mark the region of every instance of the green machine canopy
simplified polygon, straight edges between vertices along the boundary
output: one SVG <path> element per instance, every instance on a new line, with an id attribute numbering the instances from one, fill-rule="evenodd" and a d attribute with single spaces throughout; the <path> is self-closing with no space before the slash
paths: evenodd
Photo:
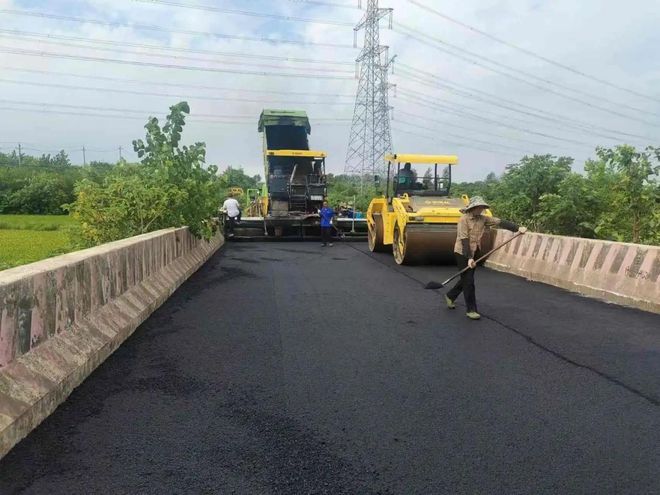
<path id="1" fill-rule="evenodd" d="M 305 111 L 278 110 L 276 109 L 263 109 L 260 117 L 258 127 L 258 132 L 264 132 L 266 126 L 275 126 L 279 125 L 286 126 L 293 126 L 304 127 L 308 135 L 311 134 L 311 126 L 309 120 Z"/>

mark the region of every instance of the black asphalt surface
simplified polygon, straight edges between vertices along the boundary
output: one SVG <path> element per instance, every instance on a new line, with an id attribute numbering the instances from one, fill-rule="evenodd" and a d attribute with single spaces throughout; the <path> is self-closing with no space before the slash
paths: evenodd
<path id="1" fill-rule="evenodd" d="M 429 279 L 441 280 L 453 272 L 453 267 L 398 267 L 388 254 L 371 255 L 364 244 L 340 244 L 324 249 L 315 243 L 234 243 L 227 246 L 208 262 L 61 406 L 56 412 L 0 462 L 0 494 L 312 494 L 660 494 L 660 316 L 615 306 L 482 268 L 476 276 L 482 321 L 468 321 L 462 305 L 454 312 L 443 307 L 439 293 L 421 289 Z"/>

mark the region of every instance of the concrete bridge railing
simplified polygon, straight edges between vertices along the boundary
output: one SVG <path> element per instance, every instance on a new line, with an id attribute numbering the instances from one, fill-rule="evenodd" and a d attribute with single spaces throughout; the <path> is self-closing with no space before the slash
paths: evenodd
<path id="1" fill-rule="evenodd" d="M 489 267 L 560 287 L 586 295 L 648 311 L 660 313 L 660 247 L 531 233 L 518 238 L 491 256 L 487 262 Z M 497 230 L 495 238 L 496 245 L 514 235 L 507 231 Z"/>
<path id="2" fill-rule="evenodd" d="M 209 242 L 196 239 L 185 227 L 150 233 L 0 272 L 0 458 L 44 419 L 159 306 L 221 246 L 223 239 L 219 234 Z"/>

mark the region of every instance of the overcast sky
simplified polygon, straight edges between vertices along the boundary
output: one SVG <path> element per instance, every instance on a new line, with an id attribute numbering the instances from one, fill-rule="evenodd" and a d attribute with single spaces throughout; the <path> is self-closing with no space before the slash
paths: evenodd
<path id="1" fill-rule="evenodd" d="M 30 154 L 67 149 L 75 163 L 82 163 L 81 146 L 87 147 L 87 160 L 117 160 L 120 146 L 126 159 L 133 159 L 131 141 L 142 136 L 148 115 L 164 116 L 168 106 L 185 98 L 193 111 L 183 137 L 186 142 L 206 141 L 208 162 L 220 166 L 243 166 L 250 174 L 262 173 L 261 142 L 256 125 L 262 108 L 306 109 L 312 123 L 311 148 L 328 150 L 328 170 L 337 173 L 343 171 L 356 88 L 352 26 L 364 15 L 353 0 L 212 1 L 172 0 L 158 3 L 130 0 L 0 0 L 0 151 L 10 151 L 20 141 Z M 394 152 L 458 154 L 461 161 L 455 172 L 459 180 L 477 180 L 492 171 L 499 173 L 526 153 L 545 153 L 574 156 L 578 171 L 597 145 L 660 145 L 660 5 L 658 0 L 413 0 L 381 0 L 381 6 L 394 8 L 394 31 L 383 20 L 380 40 L 397 56 L 391 81 L 398 86 L 392 93 Z M 441 13 L 526 50 L 594 77 L 588 78 L 491 39 L 414 4 L 426 4 Z M 173 3 L 322 20 L 326 23 L 298 22 L 180 7 Z M 288 40 L 299 43 L 278 43 L 233 39 L 226 36 Z M 55 19 L 52 15 L 102 21 L 94 24 Z M 164 67 L 112 62 L 100 59 L 168 65 Z M 41 53 L 84 57 L 88 60 L 46 56 Z M 17 12 L 45 13 L 52 17 L 21 15 Z M 135 24 L 159 26 L 158 30 L 139 29 Z M 139 45 L 163 46 L 161 52 Z M 285 61 L 280 58 L 311 60 L 315 62 Z"/>

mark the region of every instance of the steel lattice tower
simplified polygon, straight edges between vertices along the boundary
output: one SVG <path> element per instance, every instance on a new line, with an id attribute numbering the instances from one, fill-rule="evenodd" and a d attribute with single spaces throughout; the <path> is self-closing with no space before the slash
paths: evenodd
<path id="1" fill-rule="evenodd" d="M 363 48 L 355 63 L 359 64 L 359 81 L 347 153 L 345 173 L 358 174 L 364 179 L 365 174 L 383 175 L 384 166 L 383 155 L 391 150 L 390 106 L 388 100 L 388 93 L 391 86 L 388 81 L 388 70 L 395 57 L 389 58 L 388 46 L 380 46 L 379 21 L 388 15 L 391 29 L 393 8 L 379 8 L 377 0 L 367 0 L 367 9 L 364 16 L 354 29 L 354 43 L 357 44 L 357 33 L 364 28 L 365 34 Z"/>

